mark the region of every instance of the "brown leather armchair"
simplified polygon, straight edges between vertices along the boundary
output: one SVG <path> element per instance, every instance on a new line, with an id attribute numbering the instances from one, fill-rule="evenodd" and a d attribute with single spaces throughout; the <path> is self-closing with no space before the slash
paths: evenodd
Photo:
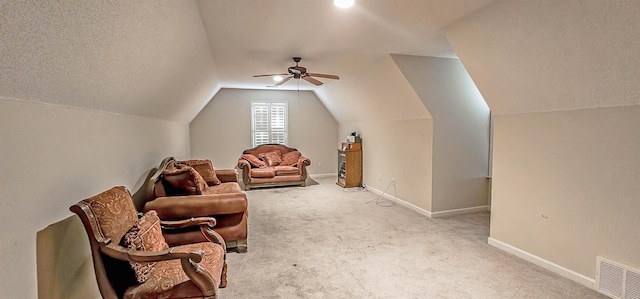
<path id="1" fill-rule="evenodd" d="M 214 169 L 210 160 L 197 160 L 179 161 L 172 157 L 167 157 L 161 163 L 157 170 L 149 179 L 146 203 L 142 206 L 143 211 L 156 210 L 161 220 L 186 219 L 192 217 L 214 217 L 218 223 L 213 229 L 222 236 L 226 243 L 227 251 L 238 252 L 247 252 L 247 232 L 248 202 L 246 196 L 239 186 L 237 170 L 231 169 Z M 164 230 L 167 243 L 200 242 L 204 240 L 203 236 L 197 229 L 191 228 Z"/>
<path id="2" fill-rule="evenodd" d="M 154 212 L 147 213 L 140 218 L 134 206 L 129 191 L 124 187 L 118 186 L 79 202 L 69 208 L 80 217 L 88 235 L 96 277 L 99 289 L 103 298 L 217 298 L 218 287 L 226 287 L 226 268 L 224 240 L 210 228 L 215 225 L 215 218 L 202 218 L 171 222 L 161 222 Z M 161 225 L 167 225 L 178 228 L 195 225 L 207 241 L 199 243 L 186 243 L 182 245 L 169 247 L 162 238 Z"/>

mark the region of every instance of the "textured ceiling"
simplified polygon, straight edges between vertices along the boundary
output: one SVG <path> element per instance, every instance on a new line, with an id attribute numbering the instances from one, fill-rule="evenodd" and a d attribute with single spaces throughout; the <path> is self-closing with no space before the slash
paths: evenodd
<path id="1" fill-rule="evenodd" d="M 342 77 L 356 76 L 370 65 L 392 53 L 444 57 L 456 57 L 442 32 L 443 27 L 480 8 L 493 0 L 426 0 L 418 1 L 360 0 L 350 9 L 345 10 L 334 7 L 331 1 L 272 0 L 268 1 L 256 0 L 235 1 L 231 0 L 198 1 L 222 86 L 238 88 L 265 88 L 273 83 L 270 77 L 253 79 L 252 74 L 286 73 L 287 67 L 294 65 L 291 57 L 302 56 L 301 64 L 311 72 L 336 74 Z M 311 84 L 302 80 L 293 80 L 282 85 L 279 89 L 317 89 Z M 330 79 L 322 79 L 326 84 L 340 84 Z"/>
<path id="2" fill-rule="evenodd" d="M 188 1 L 0 1 L 0 97 L 27 101 L 44 102 L 73 107 L 173 120 L 190 121 L 199 111 L 201 102 L 206 101 L 218 84 L 215 69 L 196 2 Z"/>
<path id="3" fill-rule="evenodd" d="M 292 80 L 278 89 L 312 89 L 341 121 L 362 117 L 350 112 L 349 107 L 368 103 L 363 95 L 378 103 L 393 90 L 408 96 L 409 104 L 398 102 L 392 107 L 414 107 L 416 98 L 398 68 L 388 63 L 390 53 L 425 56 L 456 57 L 441 29 L 494 0 L 357 0 L 353 9 L 343 10 L 334 7 L 330 1 L 272 0 L 243 0 L 169 1 L 165 0 L 55 1 L 18 1 L 0 0 L 0 98 L 49 103 L 73 107 L 189 122 L 220 88 L 265 88 L 273 83 L 270 78 L 252 78 L 255 74 L 285 72 L 293 56 L 303 56 L 302 64 L 311 72 L 338 74 L 343 80 L 322 79 L 326 84 L 319 89 L 303 80 Z M 394 111 L 391 115 L 402 117 L 428 116 L 428 112 Z M 333 90 L 323 93 L 317 91 L 328 86 L 333 86 Z"/>
<path id="4" fill-rule="evenodd" d="M 593 0 L 568 0 L 564 1 L 548 0 L 511 0 L 498 3 L 446 28 L 447 36 L 495 115 L 621 106 L 640 105 L 640 21 L 640 1 L 634 0 L 607 1 Z"/>

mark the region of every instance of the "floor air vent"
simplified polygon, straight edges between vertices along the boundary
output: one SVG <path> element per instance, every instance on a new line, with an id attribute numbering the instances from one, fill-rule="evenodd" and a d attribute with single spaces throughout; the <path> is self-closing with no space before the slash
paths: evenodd
<path id="1" fill-rule="evenodd" d="M 628 299 L 640 299 L 640 271 L 619 263 L 601 257 L 597 257 L 596 286 L 600 292 L 613 298 Z"/>

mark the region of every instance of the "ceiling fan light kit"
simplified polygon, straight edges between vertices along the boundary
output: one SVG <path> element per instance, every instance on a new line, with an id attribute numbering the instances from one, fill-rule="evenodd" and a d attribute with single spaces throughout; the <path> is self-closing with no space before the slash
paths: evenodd
<path id="1" fill-rule="evenodd" d="M 333 2 L 336 7 L 346 9 L 344 8 L 349 8 L 354 5 L 355 0 L 334 0 Z"/>
<path id="2" fill-rule="evenodd" d="M 273 86 L 275 87 L 279 86 L 285 83 L 291 79 L 302 79 L 316 86 L 322 85 L 324 83 L 313 77 L 317 77 L 338 80 L 340 79 L 339 76 L 335 75 L 316 73 L 308 73 L 306 67 L 299 66 L 299 62 L 301 61 L 301 57 L 293 57 L 293 61 L 297 64 L 288 68 L 288 73 L 282 74 L 271 74 L 255 75 L 252 77 L 273 77 L 274 81 L 278 82 Z M 282 76 L 288 76 L 283 78 Z"/>

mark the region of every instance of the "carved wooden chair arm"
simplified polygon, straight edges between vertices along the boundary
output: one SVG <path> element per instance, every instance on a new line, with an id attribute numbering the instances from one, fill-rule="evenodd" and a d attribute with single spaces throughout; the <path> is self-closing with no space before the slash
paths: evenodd
<path id="1" fill-rule="evenodd" d="M 201 261 L 204 254 L 202 251 L 190 251 L 185 249 L 173 247 L 160 251 L 143 251 L 128 249 L 120 245 L 111 243 L 100 247 L 102 252 L 107 255 L 114 258 L 126 261 L 143 262 L 156 262 L 177 259 L 188 259 L 197 263 Z"/>

